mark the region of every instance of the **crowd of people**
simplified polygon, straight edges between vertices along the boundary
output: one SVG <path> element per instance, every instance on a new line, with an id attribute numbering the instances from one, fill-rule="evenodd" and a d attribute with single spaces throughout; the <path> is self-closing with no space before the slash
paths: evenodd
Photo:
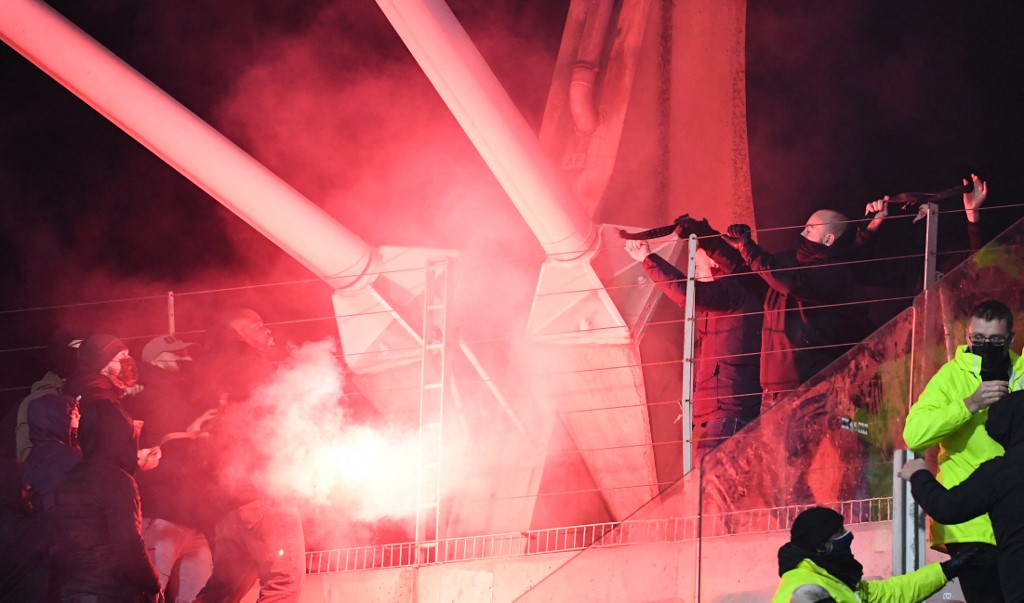
<path id="1" fill-rule="evenodd" d="M 888 196 L 865 205 L 866 224 L 856 229 L 844 214 L 827 208 L 813 212 L 800 232 L 793 249 L 774 255 L 754 242 L 749 225 L 733 224 L 722 234 L 706 222 L 684 215 L 676 220 L 674 228 L 649 230 L 651 238 L 674 233 L 683 239 L 696 234 L 699 246 L 695 257 L 696 375 L 693 397 L 693 458 L 697 460 L 834 361 L 871 331 L 851 262 L 868 258 L 872 241 L 890 213 Z M 625 249 L 666 296 L 683 308 L 686 301 L 686 273 L 652 251 L 644 233 L 625 234 Z M 988 195 L 987 184 L 972 173 L 963 201 L 972 248 L 981 246 L 979 210 Z"/>
<path id="2" fill-rule="evenodd" d="M 244 427 L 252 392 L 275 373 L 268 356 L 275 342 L 257 312 L 242 308 L 226 312 L 207 332 L 201 346 L 169 335 L 154 338 L 141 349 L 139 364 L 121 339 L 111 334 L 55 332 L 48 345 L 53 368 L 10 413 L 12 453 L 0 462 L 0 601 L 94 603 L 176 600 L 220 603 L 240 600 L 259 581 L 260 601 L 297 601 L 306 568 L 302 522 L 296 510 L 241 474 L 222 471 L 225 459 L 245 456 L 257 464 L 269 451 L 240 448 L 232 434 Z M 1013 572 L 1024 555 L 1016 503 L 1024 498 L 1024 479 L 1018 470 L 1024 456 L 1024 359 L 1012 352 L 1013 314 L 1006 305 L 989 299 L 971 310 L 966 343 L 933 377 L 908 415 L 903 437 L 912 451 L 940 447 L 937 480 L 922 460 L 911 461 L 901 471 L 923 508 L 933 516 L 931 543 L 951 559 L 890 580 L 863 580 L 842 515 L 819 506 L 805 511 L 793 522 L 790 541 L 779 550 L 780 585 L 774 601 L 922 601 L 952 578 L 959 577 L 968 603 L 1024 600 L 1024 575 Z M 821 209 L 810 216 L 793 251 L 773 255 L 754 242 L 749 226 L 735 223 L 722 234 L 705 221 L 682 216 L 672 230 L 681 237 L 698 236 L 694 301 L 698 312 L 693 426 L 694 456 L 698 460 L 820 371 L 866 334 L 852 296 L 857 287 L 848 262 L 862 257 L 888 214 L 888 198 L 866 205 L 867 224 L 857 229 L 839 212 Z M 647 239 L 632 238 L 625 249 L 669 298 L 681 306 L 686 302 L 686 274 L 650 249 Z M 975 224 L 988 187 L 972 174 L 973 188 L 963 199 L 969 223 Z M 193 355 L 202 353 L 204 371 L 191 370 Z"/>
<path id="3" fill-rule="evenodd" d="M 1013 338 L 1013 313 L 1003 302 L 989 299 L 970 310 L 966 344 L 958 346 L 954 357 L 933 376 L 908 415 L 903 435 L 909 449 L 923 453 L 938 446 L 938 478 L 934 477 L 923 459 L 910 460 L 900 474 L 912 483 L 914 497 L 931 517 L 931 545 L 951 559 L 887 581 L 862 580 L 862 568 L 848 547 L 853 535 L 843 528 L 843 517 L 835 511 L 818 507 L 807 510 L 793 523 L 790 541 L 778 552 L 781 583 L 773 601 L 922 601 L 957 576 L 967 603 L 1024 601 L 1024 576 L 1016 571 L 1024 560 L 1024 538 L 1017 503 L 1024 499 L 1024 478 L 1020 477 L 1024 438 L 1024 360 L 1010 349 Z M 844 214 L 821 209 L 810 216 L 793 251 L 773 256 L 754 242 L 748 225 L 734 224 L 721 234 L 704 221 L 683 216 L 676 220 L 674 232 L 680 237 L 698 236 L 694 281 L 697 327 L 692 431 L 694 459 L 699 459 L 825 367 L 847 349 L 842 344 L 863 338 L 850 329 L 866 322 L 856 315 L 856 285 L 847 262 L 865 257 L 865 250 L 887 216 L 888 197 L 866 205 L 869 223 L 853 232 Z M 666 296 L 683 308 L 686 302 L 686 273 L 651 251 L 644 232 L 626 236 L 625 248 Z M 973 174 L 969 193 L 962 195 L 971 245 L 980 248 L 979 210 L 987 195 L 987 185 Z M 648 231 L 652 237 L 670 234 L 657 229 Z"/>
<path id="4" fill-rule="evenodd" d="M 1024 601 L 1024 575 L 1018 572 L 1024 563 L 1024 516 L 1020 511 L 1024 496 L 1024 359 L 1009 349 L 1013 340 L 1013 314 L 1007 305 L 992 299 L 980 302 L 970 311 L 966 344 L 958 346 L 954 358 L 937 370 L 911 409 L 903 433 L 909 449 L 921 452 L 938 445 L 939 476 L 935 477 L 924 459 L 911 459 L 901 468 L 900 476 L 911 483 L 913 497 L 931 518 L 931 547 L 950 555 L 950 559 L 889 580 L 863 580 L 863 568 L 849 549 L 854 535 L 843 526 L 843 516 L 833 510 L 816 506 L 801 513 L 791 525 L 790 540 L 778 552 L 780 583 L 773 601 L 779 603 L 923 601 L 956 576 L 967 603 L 1011 603 Z"/>
<path id="5" fill-rule="evenodd" d="M 63 329 L 55 333 L 48 346 L 53 367 L 11 411 L 13 451 L 0 465 L 0 572 L 0 602 L 132 603 L 145 600 L 216 603 L 240 601 L 258 580 L 261 601 L 297 601 L 306 569 L 303 531 L 298 512 L 251 481 L 222 470 L 230 455 L 258 456 L 261 451 L 238 450 L 234 432 L 245 428 L 252 392 L 272 376 L 274 368 L 268 357 L 275 341 L 256 311 L 240 308 L 226 312 L 207 332 L 201 346 L 169 335 L 154 338 L 143 346 L 138 364 L 121 338 L 99 332 L 80 339 Z M 202 354 L 202 372 L 192 369 L 195 354 Z"/>

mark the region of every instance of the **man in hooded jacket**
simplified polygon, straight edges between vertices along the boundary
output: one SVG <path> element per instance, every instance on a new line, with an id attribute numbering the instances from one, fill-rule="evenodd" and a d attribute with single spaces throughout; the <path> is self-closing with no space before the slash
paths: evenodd
<path id="1" fill-rule="evenodd" d="M 143 595 L 157 595 L 160 586 L 157 574 L 147 553 L 141 530 L 141 504 L 138 490 L 131 474 L 137 466 L 136 439 L 132 425 L 114 404 L 97 404 L 83 411 L 78 432 L 84 458 L 67 476 L 57 490 L 55 511 L 60 538 L 56 552 L 62 580 L 61 595 L 65 602 L 91 601 L 98 603 L 136 603 Z"/>
<path id="2" fill-rule="evenodd" d="M 909 449 L 922 452 L 935 445 L 939 446 L 939 482 L 949 489 L 964 481 L 983 463 L 1004 453 L 1003 446 L 992 438 L 986 428 L 990 407 L 1008 392 L 1024 389 L 1024 358 L 1009 350 L 1013 337 L 1013 314 L 1007 306 L 997 300 L 984 300 L 970 311 L 967 333 L 968 343 L 957 348 L 953 359 L 941 367 L 929 381 L 907 415 L 903 436 Z M 956 557 L 965 547 L 978 546 L 983 550 L 984 562 L 977 564 L 959 578 L 967 603 L 1003 602 L 999 585 L 1001 580 L 995 558 L 996 539 L 988 516 L 983 515 L 954 525 L 930 522 L 931 547 Z"/>
<path id="3" fill-rule="evenodd" d="M 773 603 L 790 603 L 794 593 L 799 587 L 809 584 L 820 585 L 838 603 L 917 603 L 923 601 L 956 576 L 962 567 L 971 561 L 969 556 L 941 563 L 933 563 L 908 574 L 883 580 L 862 580 L 863 567 L 855 558 L 851 549 L 854 534 L 844 528 L 843 516 L 831 509 L 815 506 L 800 513 L 791 525 L 791 539 L 778 550 L 780 584 L 772 600 Z"/>
<path id="4" fill-rule="evenodd" d="M 1018 391 L 1007 395 L 990 407 L 985 428 L 991 438 L 1005 449 L 1005 455 L 984 462 L 965 480 L 949 490 L 933 477 L 924 460 L 916 459 L 906 462 L 900 475 L 911 482 L 913 496 L 931 518 L 947 524 L 961 523 L 988 513 L 996 539 L 995 552 L 1003 596 L 1006 601 L 1015 602 L 1024 601 L 1024 574 L 1020 571 L 1024 566 L 1024 515 L 1020 514 L 1024 506 L 1024 391 Z"/>

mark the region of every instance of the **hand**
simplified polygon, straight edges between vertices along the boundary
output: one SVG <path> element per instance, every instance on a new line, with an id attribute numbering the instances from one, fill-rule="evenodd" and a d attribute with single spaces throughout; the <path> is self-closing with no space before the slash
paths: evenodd
<path id="1" fill-rule="evenodd" d="M 865 215 L 874 214 L 873 218 L 866 228 L 869 232 L 876 232 L 884 220 L 888 215 L 888 208 L 889 196 L 884 196 L 883 198 L 866 204 Z"/>
<path id="2" fill-rule="evenodd" d="M 688 238 L 692 233 L 699 237 L 710 236 L 717 234 L 708 224 L 706 220 L 699 220 L 692 218 L 688 215 L 682 215 L 675 220 L 676 228 L 676 234 L 681 238 Z"/>
<path id="3" fill-rule="evenodd" d="M 987 183 L 983 181 L 975 174 L 971 174 L 971 180 L 973 183 L 973 191 L 963 194 L 963 201 L 966 215 L 969 222 L 974 223 L 980 221 L 980 212 L 978 210 L 984 202 L 987 197 Z M 964 179 L 962 184 L 967 185 L 969 180 Z"/>
<path id="4" fill-rule="evenodd" d="M 647 256 L 651 254 L 651 250 L 648 241 L 644 240 L 627 240 L 625 246 L 626 251 L 635 261 L 642 262 Z"/>
<path id="5" fill-rule="evenodd" d="M 206 424 L 214 419 L 218 413 L 218 409 L 211 409 L 206 411 L 196 419 L 186 428 L 186 432 L 194 433 L 206 430 Z"/>
<path id="6" fill-rule="evenodd" d="M 1008 381 L 1003 380 L 1001 381 L 986 381 L 982 382 L 974 393 L 969 397 L 964 400 L 964 402 L 969 411 L 973 413 L 981 409 L 989 407 L 1008 393 Z"/>
<path id="7" fill-rule="evenodd" d="M 155 446 L 151 448 L 138 449 L 137 453 L 138 463 L 140 469 L 144 471 L 148 471 L 156 468 L 159 464 L 160 460 L 162 457 L 162 451 L 159 446 Z"/>
<path id="8" fill-rule="evenodd" d="M 929 471 L 927 463 L 924 459 L 911 459 L 904 464 L 900 471 L 900 476 L 904 481 L 909 481 L 912 475 L 917 472 L 922 470 Z"/>
<path id="9" fill-rule="evenodd" d="M 749 226 L 745 224 L 734 224 L 729 226 L 726 234 L 722 235 L 722 239 L 728 244 L 734 248 L 739 249 L 743 247 L 751 241 L 751 230 Z"/>
<path id="10" fill-rule="evenodd" d="M 918 206 L 918 213 L 912 221 L 915 224 L 920 221 L 927 218 L 929 213 L 929 204 L 922 204 Z"/>
<path id="11" fill-rule="evenodd" d="M 955 557 L 941 563 L 941 567 L 948 580 L 954 579 L 966 568 L 982 562 L 981 556 L 982 550 L 977 544 L 962 548 Z"/>

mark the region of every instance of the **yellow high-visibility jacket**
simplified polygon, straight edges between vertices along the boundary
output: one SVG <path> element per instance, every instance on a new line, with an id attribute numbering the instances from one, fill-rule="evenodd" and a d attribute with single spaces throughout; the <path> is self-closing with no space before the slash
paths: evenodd
<path id="1" fill-rule="evenodd" d="M 948 581 L 939 563 L 933 563 L 911 573 L 882 580 L 861 580 L 856 592 L 809 559 L 804 559 L 793 569 L 783 574 L 780 584 L 771 603 L 789 603 L 795 590 L 804 584 L 817 584 L 826 589 L 837 603 L 914 603 L 923 601 L 943 586 Z"/>
<path id="2" fill-rule="evenodd" d="M 980 370 L 982 358 L 967 351 L 966 345 L 957 348 L 954 358 L 941 367 L 930 380 L 908 414 L 903 435 L 909 449 L 920 452 L 939 444 L 939 472 L 936 478 L 948 489 L 962 482 L 976 470 L 983 462 L 1004 454 L 1002 446 L 990 438 L 984 427 L 988 414 L 987 408 L 972 414 L 966 407 L 964 400 L 972 395 L 981 383 Z M 977 542 L 996 544 L 988 514 L 960 524 L 946 526 L 933 521 L 930 525 L 931 547 L 945 551 L 944 543 Z M 1010 351 L 1011 362 L 1010 391 L 1024 389 L 1024 358 Z"/>

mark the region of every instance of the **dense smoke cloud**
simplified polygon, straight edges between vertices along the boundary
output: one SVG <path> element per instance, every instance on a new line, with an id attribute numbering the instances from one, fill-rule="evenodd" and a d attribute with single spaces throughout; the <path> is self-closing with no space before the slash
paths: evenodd
<path id="1" fill-rule="evenodd" d="M 415 514 L 416 484 L 422 477 L 416 432 L 355 423 L 341 402 L 343 386 L 342 371 L 333 341 L 309 342 L 291 350 L 269 381 L 254 392 L 248 401 L 229 411 L 230 431 L 224 435 L 229 439 L 220 463 L 220 478 L 231 490 L 252 487 L 272 498 L 296 500 L 305 506 L 328 505 L 344 511 L 347 518 L 361 521 L 411 517 Z"/>

